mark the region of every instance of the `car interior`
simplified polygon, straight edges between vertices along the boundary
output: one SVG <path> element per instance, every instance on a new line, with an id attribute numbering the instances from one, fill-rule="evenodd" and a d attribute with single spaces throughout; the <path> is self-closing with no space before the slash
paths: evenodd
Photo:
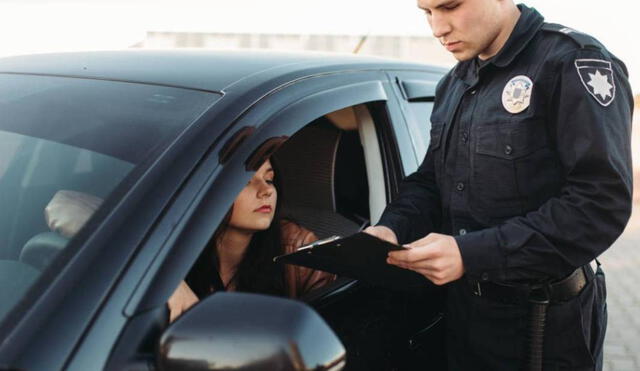
<path id="1" fill-rule="evenodd" d="M 179 121 L 185 114 L 181 110 L 202 110 L 211 103 L 211 96 L 179 89 L 180 103 L 165 102 L 157 92 L 175 91 L 167 88 L 106 81 L 75 79 L 47 76 L 34 76 L 3 74 L 0 86 L 3 115 L 0 121 L 0 202 L 2 208 L 0 215 L 0 296 L 0 319 L 21 299 L 39 276 L 66 246 L 69 239 L 51 228 L 45 218 L 45 210 L 58 191 L 71 190 L 105 199 L 144 158 L 180 133 Z"/>
<path id="2" fill-rule="evenodd" d="M 357 123 L 354 116 L 345 114 L 340 117 L 346 119 L 339 122 L 340 128 L 328 117 L 323 116 L 309 124 L 290 138 L 278 151 L 275 156 L 281 168 L 280 176 L 283 190 L 284 215 L 311 230 L 321 239 L 335 235 L 345 236 L 356 232 L 368 225 L 371 212 L 369 208 L 369 190 L 363 150 L 358 137 Z"/>
<path id="3" fill-rule="evenodd" d="M 3 212 L 0 216 L 0 263 L 4 268 L 0 269 L 0 292 L 3 300 L 0 300 L 0 319 L 4 316 L 24 294 L 40 274 L 67 245 L 69 238 L 49 228 L 45 215 L 45 209 L 57 192 L 63 189 L 72 189 L 81 190 L 85 193 L 104 197 L 122 178 L 132 168 L 131 164 L 99 153 L 46 140 L 7 132 L 0 132 L 0 139 L 7 143 L 16 143 L 15 149 L 4 158 L 8 164 L 0 175 L 0 200 L 3 206 Z"/>

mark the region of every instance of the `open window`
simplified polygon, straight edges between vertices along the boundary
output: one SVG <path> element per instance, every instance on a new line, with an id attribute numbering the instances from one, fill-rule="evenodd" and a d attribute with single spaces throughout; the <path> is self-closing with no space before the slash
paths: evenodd
<path id="1" fill-rule="evenodd" d="M 367 102 L 334 110 L 305 123 L 291 136 L 269 136 L 256 148 L 249 147 L 251 154 L 244 166 L 255 173 L 242 189 L 229 194 L 233 205 L 202 251 L 186 277 L 190 285 L 205 265 L 210 267 L 211 273 L 202 277 L 209 281 L 215 274 L 215 266 L 209 264 L 218 252 L 212 249 L 220 249 L 222 231 L 235 231 L 237 215 L 245 215 L 244 225 L 252 225 L 256 212 L 238 210 L 248 196 L 259 203 L 261 189 L 253 186 L 253 182 L 261 183 L 264 169 L 260 166 L 269 158 L 274 171 L 267 180 L 275 179 L 274 188 L 277 194 L 277 210 L 273 214 L 271 225 L 280 226 L 281 249 L 271 254 L 282 254 L 311 241 L 307 238 L 295 239 L 296 246 L 289 246 L 291 227 L 298 234 L 312 232 L 315 239 L 338 235 L 346 236 L 358 232 L 370 224 L 372 219 L 377 220 L 385 207 L 386 201 L 385 167 L 382 157 L 376 122 Z M 285 291 L 280 293 L 284 296 L 305 297 L 321 285 L 307 282 L 310 277 L 297 274 L 290 275 L 288 266 L 284 272 L 275 268 L 273 275 L 285 273 Z M 220 271 L 221 282 L 215 279 L 207 284 L 214 290 L 224 289 L 229 283 L 228 273 Z M 338 278 L 338 282 L 322 289 L 329 291 L 352 280 Z M 228 143 L 235 143 L 250 130 L 243 128 Z M 265 238 L 265 233 L 257 229 L 252 238 L 256 240 Z M 273 256 L 264 256 L 262 264 L 271 265 Z M 195 292 L 202 298 L 203 290 L 199 289 Z M 243 192 L 243 199 L 238 198 L 238 192 Z M 267 280 L 274 277 L 262 277 Z"/>
<path id="2" fill-rule="evenodd" d="M 282 179 L 285 214 L 315 232 L 320 239 L 334 235 L 348 235 L 361 230 L 379 217 L 386 203 L 384 176 L 384 168 L 381 158 L 375 124 L 370 112 L 365 104 L 347 107 L 329 113 L 314 120 L 291 137 L 275 155 L 282 168 Z"/>

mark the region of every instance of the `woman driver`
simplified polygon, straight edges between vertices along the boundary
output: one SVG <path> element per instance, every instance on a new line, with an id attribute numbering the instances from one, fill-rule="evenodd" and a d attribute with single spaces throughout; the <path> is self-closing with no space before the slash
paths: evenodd
<path id="1" fill-rule="evenodd" d="M 186 278 L 179 286 L 168 301 L 171 321 L 206 295 L 219 290 L 253 292 L 281 296 L 298 297 L 333 280 L 334 276 L 328 273 L 291 265 L 284 266 L 272 262 L 274 256 L 292 252 L 317 239 L 314 234 L 291 221 L 280 218 L 276 173 L 270 161 L 266 160 L 235 199 L 233 206 Z"/>

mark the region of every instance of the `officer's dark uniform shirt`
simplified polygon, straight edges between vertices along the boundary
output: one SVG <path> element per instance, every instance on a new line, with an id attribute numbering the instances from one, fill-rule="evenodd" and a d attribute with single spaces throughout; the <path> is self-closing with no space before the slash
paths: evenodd
<path id="1" fill-rule="evenodd" d="M 406 178 L 401 187 L 399 196 L 386 209 L 379 223 L 393 229 L 401 243 L 411 242 L 433 231 L 454 235 L 460 250 L 467 276 L 478 280 L 500 282 L 542 281 L 562 277 L 592 260 L 609 247 L 622 232 L 631 212 L 632 180 L 630 136 L 633 101 L 625 66 L 592 37 L 559 25 L 547 24 L 536 10 L 520 5 L 521 15 L 510 37 L 500 52 L 488 61 L 471 60 L 458 63 L 438 84 L 432 117 L 431 141 L 426 156 L 417 171 Z"/>

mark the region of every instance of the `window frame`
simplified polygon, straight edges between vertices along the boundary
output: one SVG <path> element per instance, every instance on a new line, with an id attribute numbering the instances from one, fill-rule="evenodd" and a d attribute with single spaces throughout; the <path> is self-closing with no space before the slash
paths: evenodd
<path id="1" fill-rule="evenodd" d="M 404 71 L 400 70 L 396 71 L 389 71 L 388 75 L 392 92 L 399 109 L 395 114 L 405 122 L 404 128 L 401 133 L 398 126 L 396 129 L 398 139 L 404 143 L 410 143 L 411 153 L 407 150 L 401 153 L 405 176 L 415 172 L 424 158 L 420 154 L 428 148 L 428 143 L 424 143 L 425 148 L 420 148 L 411 135 L 417 130 L 426 130 L 428 134 L 430 130 L 430 117 L 426 117 L 422 124 L 415 116 L 413 110 L 410 105 L 419 102 L 434 102 L 437 84 L 444 74 L 444 70 L 440 72 L 435 70 L 431 71 Z M 429 126 L 425 128 L 419 126 L 425 123 Z"/>

